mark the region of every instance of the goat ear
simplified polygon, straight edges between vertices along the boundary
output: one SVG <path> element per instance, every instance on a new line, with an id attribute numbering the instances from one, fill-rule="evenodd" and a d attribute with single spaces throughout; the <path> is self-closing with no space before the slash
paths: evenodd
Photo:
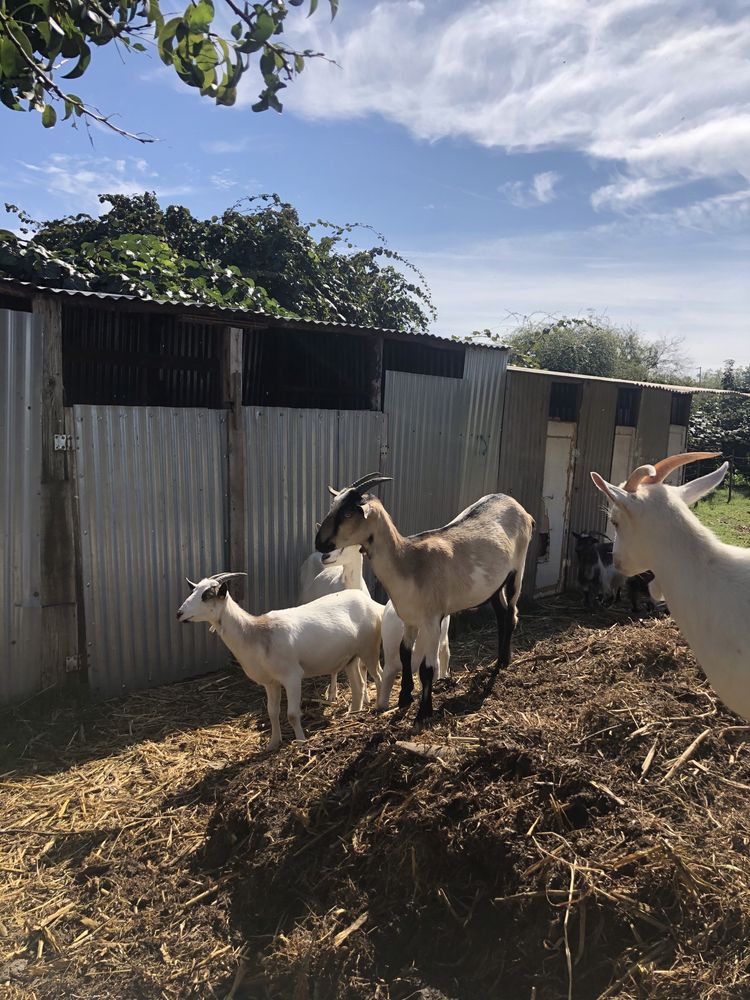
<path id="1" fill-rule="evenodd" d="M 222 599 L 226 598 L 228 591 L 228 582 L 224 580 L 218 587 L 215 592 L 215 596 Z"/>
<path id="2" fill-rule="evenodd" d="M 366 520 L 371 514 L 373 509 L 370 503 L 368 502 L 362 504 L 361 508 L 363 516 Z"/>
<path id="3" fill-rule="evenodd" d="M 321 524 L 320 522 L 316 522 L 315 525 L 316 532 L 320 530 Z"/>
<path id="4" fill-rule="evenodd" d="M 625 505 L 631 497 L 631 494 L 627 492 L 623 489 L 605 481 L 601 475 L 593 471 L 590 474 L 596 488 L 606 496 L 612 502 L 619 506 Z"/>
<path id="5" fill-rule="evenodd" d="M 684 484 L 678 487 L 674 487 L 678 492 L 681 498 L 686 504 L 691 505 L 706 496 L 719 486 L 725 476 L 729 466 L 729 462 L 724 462 L 717 470 L 697 479 Z"/>

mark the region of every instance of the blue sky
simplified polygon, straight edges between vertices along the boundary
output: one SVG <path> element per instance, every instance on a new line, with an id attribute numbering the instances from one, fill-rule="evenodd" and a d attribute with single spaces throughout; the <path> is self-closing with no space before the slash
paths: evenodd
<path id="1" fill-rule="evenodd" d="M 343 0 L 332 24 L 323 5 L 311 19 L 294 9 L 289 16 L 289 40 L 330 54 L 339 65 L 312 62 L 286 92 L 284 114 L 250 112 L 258 81 L 249 75 L 236 108 L 216 108 L 179 84 L 155 56 L 96 51 L 92 69 L 74 88 L 125 127 L 159 137 L 153 145 L 137 145 L 98 129 L 42 128 L 37 117 L 1 111 L 6 150 L 0 184 L 0 202 L 16 202 L 37 218 L 98 209 L 97 192 L 155 190 L 163 203 L 182 202 L 198 215 L 216 213 L 246 194 L 275 191 L 298 207 L 303 218 L 367 222 L 424 271 L 440 313 L 433 332 L 462 335 L 486 327 L 502 335 L 526 315 L 601 313 L 650 337 L 682 337 L 692 368 L 716 366 L 729 357 L 750 364 L 750 13 L 744 3 L 692 0 L 429 0 Z"/>

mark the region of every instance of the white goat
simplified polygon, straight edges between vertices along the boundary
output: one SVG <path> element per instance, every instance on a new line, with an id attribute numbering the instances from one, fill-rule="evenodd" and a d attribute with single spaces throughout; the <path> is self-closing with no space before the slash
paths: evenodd
<path id="1" fill-rule="evenodd" d="M 399 706 L 404 707 L 411 702 L 413 687 L 412 668 L 418 665 L 422 689 L 417 724 L 432 715 L 432 683 L 438 660 L 441 624 L 445 616 L 489 601 L 495 611 L 498 627 L 498 657 L 495 669 L 510 663 L 512 633 L 518 620 L 516 606 L 527 552 L 535 521 L 513 498 L 499 494 L 488 495 L 475 502 L 444 527 L 407 537 L 401 535 L 383 505 L 364 491 L 391 478 L 371 473 L 341 491 L 330 489 L 335 499 L 316 536 L 316 549 L 323 552 L 354 544 L 362 546 L 405 626 L 401 647 L 402 677 Z"/>
<path id="2" fill-rule="evenodd" d="M 384 710 L 388 708 L 389 699 L 393 684 L 401 667 L 400 648 L 404 634 L 404 623 L 398 616 L 390 599 L 384 608 L 381 632 L 383 655 L 383 666 L 377 702 L 378 709 Z M 450 651 L 448 635 L 450 615 L 442 619 L 436 679 L 448 678 L 449 671 Z"/>
<path id="3" fill-rule="evenodd" d="M 716 471 L 680 486 L 665 485 L 664 480 L 675 469 L 694 461 L 717 457 L 719 453 L 685 453 L 637 468 L 621 488 L 605 481 L 597 472 L 590 473 L 595 485 L 612 503 L 612 522 L 615 527 L 614 562 L 619 570 L 629 576 L 651 568 L 673 617 L 714 688 L 727 707 L 750 720 L 750 550 L 722 543 L 687 507 L 711 492 L 721 483 L 729 464 L 725 462 Z"/>
<path id="4" fill-rule="evenodd" d="M 187 581 L 194 590 L 177 612 L 177 620 L 209 623 L 231 651 L 248 677 L 266 688 L 271 737 L 268 749 L 275 750 L 282 743 L 279 719 L 281 688 L 285 689 L 287 697 L 287 717 L 298 741 L 306 740 L 301 723 L 301 687 L 303 678 L 321 676 L 342 668 L 347 670 L 352 696 L 349 714 L 362 710 L 363 690 L 359 661 L 363 661 L 371 673 L 377 670 L 380 646 L 380 616 L 373 602 L 360 592 L 352 590 L 322 597 L 302 607 L 272 611 L 260 616 L 249 615 L 228 594 L 228 581 L 241 573 L 222 573 L 202 579 L 198 584 Z"/>
<path id="5" fill-rule="evenodd" d="M 370 593 L 362 574 L 362 555 L 358 547 L 352 546 L 322 554 L 315 552 L 308 556 L 300 569 L 300 584 L 298 598 L 298 605 L 305 604 L 325 595 L 349 589 L 359 590 L 370 598 Z M 338 691 L 338 673 L 332 673 L 326 693 L 326 698 L 329 703 L 336 703 Z M 363 678 L 365 703 L 369 705 L 369 694 L 367 684 L 367 675 L 365 671 Z M 379 683 L 379 676 L 374 679 L 377 687 Z"/>

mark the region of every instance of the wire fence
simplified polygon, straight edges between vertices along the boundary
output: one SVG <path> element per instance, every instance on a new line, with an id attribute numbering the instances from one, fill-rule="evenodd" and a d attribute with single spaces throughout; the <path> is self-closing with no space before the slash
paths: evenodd
<path id="1" fill-rule="evenodd" d="M 727 492 L 726 502 L 731 502 L 737 488 L 745 488 L 750 487 L 750 456 L 736 456 L 730 454 L 723 457 L 729 462 L 728 472 L 720 489 Z M 716 469 L 716 458 L 693 463 L 685 467 L 685 481 L 697 479 Z"/>

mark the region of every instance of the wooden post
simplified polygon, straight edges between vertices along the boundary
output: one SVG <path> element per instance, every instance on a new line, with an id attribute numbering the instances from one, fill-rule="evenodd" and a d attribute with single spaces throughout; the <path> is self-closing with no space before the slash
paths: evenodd
<path id="1" fill-rule="evenodd" d="M 729 460 L 729 472 L 728 495 L 727 503 L 731 503 L 733 491 L 735 466 L 735 461 L 734 450 L 733 450 Z"/>
<path id="2" fill-rule="evenodd" d="M 229 504 L 228 545 L 229 571 L 247 571 L 247 539 L 245 493 L 245 427 L 242 402 L 243 398 L 243 329 L 228 327 L 225 332 L 224 363 L 224 398 L 228 413 L 228 446 L 227 451 Z M 240 578 L 232 584 L 233 595 L 238 602 L 244 599 L 246 590 L 244 581 Z"/>
<path id="3" fill-rule="evenodd" d="M 370 411 L 381 411 L 383 404 L 383 399 L 382 392 L 383 386 L 382 382 L 383 378 L 383 361 L 384 339 L 382 335 L 374 337 L 373 342 L 373 360 L 371 381 L 370 402 Z"/>
<path id="4" fill-rule="evenodd" d="M 42 353 L 42 407 L 41 426 L 42 438 L 41 513 L 41 585 L 40 589 L 42 645 L 42 687 L 61 684 L 69 673 L 76 674 L 81 665 L 79 644 L 76 584 L 76 556 L 71 443 L 67 433 L 63 401 L 61 304 L 58 299 L 38 295 L 33 297 L 32 310 L 41 319 Z"/>

